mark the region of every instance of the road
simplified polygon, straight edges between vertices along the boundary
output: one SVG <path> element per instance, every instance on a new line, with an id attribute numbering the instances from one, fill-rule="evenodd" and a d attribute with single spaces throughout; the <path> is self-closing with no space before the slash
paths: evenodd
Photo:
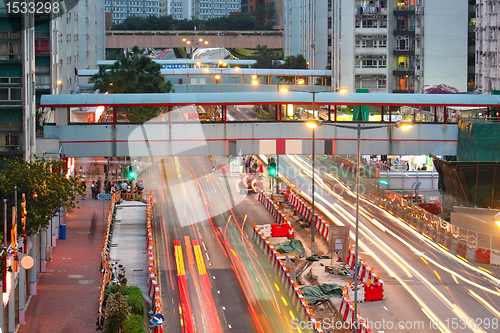
<path id="1" fill-rule="evenodd" d="M 388 324 L 384 329 L 374 330 L 388 332 L 397 331 L 398 322 L 411 321 L 404 324 L 406 332 L 438 331 L 447 332 L 498 332 L 500 328 L 500 280 L 488 272 L 454 256 L 408 226 L 397 218 L 366 199 L 361 199 L 360 204 L 360 258 L 366 258 L 369 265 L 375 267 L 375 272 L 380 272 L 386 284 L 386 307 L 376 306 L 376 302 L 364 305 L 363 316 L 372 322 L 385 320 Z M 325 216 L 337 224 L 351 225 L 351 230 L 355 230 L 355 193 L 339 180 L 334 193 L 323 181 L 322 177 L 330 177 L 325 175 L 326 166 L 319 161 L 316 165 L 317 181 L 315 192 L 317 206 Z M 307 195 L 311 195 L 311 162 L 304 156 L 282 156 L 280 158 L 280 175 Z M 389 322 L 394 327 L 390 329 Z M 430 325 L 435 322 L 435 327 Z"/>
<path id="2" fill-rule="evenodd" d="M 228 117 L 229 115 L 228 120 L 235 121 L 246 121 L 255 120 L 260 116 L 255 112 L 253 111 L 252 106 L 244 105 L 240 105 L 242 106 L 227 106 L 227 111 Z"/>
<path id="3" fill-rule="evenodd" d="M 166 319 L 164 330 L 171 332 L 296 332 L 291 327 L 291 319 L 299 315 L 291 306 L 291 300 L 284 290 L 284 285 L 278 280 L 268 259 L 254 244 L 251 237 L 253 224 L 271 223 L 272 219 L 256 196 L 239 193 L 235 186 L 238 176 L 226 176 L 211 172 L 212 163 L 208 157 L 171 157 L 161 160 L 155 172 L 158 176 L 148 181 L 152 187 L 157 186 L 154 195 L 156 202 L 155 240 L 159 255 L 161 293 L 163 298 L 163 313 Z"/>

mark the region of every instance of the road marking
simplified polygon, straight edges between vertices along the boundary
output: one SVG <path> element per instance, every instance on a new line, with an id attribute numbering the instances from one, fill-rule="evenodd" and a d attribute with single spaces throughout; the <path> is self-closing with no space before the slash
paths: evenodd
<path id="1" fill-rule="evenodd" d="M 208 261 L 209 260 L 210 260 L 208 253 L 205 253 Z"/>
<path id="2" fill-rule="evenodd" d="M 228 328 L 232 329 L 231 328 L 233 327 L 229 324 L 228 323 Z"/>
<path id="3" fill-rule="evenodd" d="M 220 290 L 217 290 L 217 293 L 220 294 Z"/>
<path id="4" fill-rule="evenodd" d="M 226 310 L 225 306 L 222 306 L 222 310 L 225 311 Z"/>
<path id="5" fill-rule="evenodd" d="M 384 309 L 387 310 L 388 310 L 387 307 L 384 306 Z"/>
<path id="6" fill-rule="evenodd" d="M 203 241 L 202 244 L 202 245 L 205 251 L 207 251 L 207 249 Z"/>
<path id="7" fill-rule="evenodd" d="M 214 281 L 216 278 L 214 275 L 213 277 Z"/>

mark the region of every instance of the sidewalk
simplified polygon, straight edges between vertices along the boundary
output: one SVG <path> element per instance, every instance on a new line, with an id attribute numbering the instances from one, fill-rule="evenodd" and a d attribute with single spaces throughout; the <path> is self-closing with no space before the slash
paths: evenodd
<path id="1" fill-rule="evenodd" d="M 58 240 L 52 252 L 52 261 L 47 263 L 46 270 L 39 278 L 37 295 L 32 296 L 26 311 L 26 322 L 18 327 L 17 333 L 64 333 L 95 332 L 98 313 L 99 286 L 102 282 L 100 269 L 101 259 L 101 248 L 104 244 L 103 215 L 103 205 L 102 200 L 93 200 L 87 195 L 86 200 L 80 201 L 78 209 L 67 215 L 66 230 L 66 240 Z M 118 206 L 117 222 L 112 241 L 113 245 L 120 242 L 120 246 L 111 250 L 111 255 L 126 267 L 126 274 L 130 285 L 134 284 L 140 286 L 147 299 L 147 262 L 145 258 L 141 268 L 137 260 L 144 256 L 146 239 L 145 205 L 139 202 L 134 202 Z M 120 214 L 124 222 L 132 223 L 129 218 L 133 217 L 141 220 L 133 221 L 133 231 L 120 225 Z M 105 205 L 106 214 L 109 209 L 109 201 L 105 201 Z M 129 253 L 138 253 L 138 255 L 128 258 Z M 95 222 L 91 222 L 94 212 L 96 217 Z M 135 239 L 131 243 L 131 235 Z M 142 225 L 144 230 L 139 230 Z"/>

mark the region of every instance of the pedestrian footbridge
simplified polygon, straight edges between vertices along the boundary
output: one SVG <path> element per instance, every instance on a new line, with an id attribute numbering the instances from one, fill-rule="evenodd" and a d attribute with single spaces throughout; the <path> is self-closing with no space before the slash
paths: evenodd
<path id="1" fill-rule="evenodd" d="M 455 106 L 468 106 L 499 107 L 500 96 L 451 94 L 447 95 L 393 94 L 349 94 L 308 92 L 295 92 L 284 94 L 273 92 L 259 93 L 241 93 L 109 94 L 43 95 L 40 106 L 55 108 L 55 124 L 44 126 L 44 138 L 37 143 L 39 151 L 58 151 L 61 147 L 67 156 L 76 157 L 123 156 L 170 156 L 262 154 L 312 154 L 312 130 L 300 120 L 281 121 L 281 116 L 276 121 L 226 121 L 225 115 L 222 122 L 162 122 L 154 120 L 144 124 L 116 123 L 101 123 L 68 124 L 69 109 L 101 106 L 116 109 L 129 106 L 168 106 L 170 111 L 172 106 L 189 105 L 222 105 L 224 110 L 227 105 L 276 105 L 291 104 L 314 108 L 319 105 L 328 107 L 342 105 L 399 106 L 403 105 L 440 107 Z M 404 132 L 391 126 L 361 131 L 361 153 L 376 155 L 382 154 L 405 155 L 457 155 L 458 123 L 446 123 L 445 116 L 443 123 L 417 123 L 411 130 Z M 332 126 L 342 122 L 327 122 L 315 130 L 315 154 L 354 154 L 356 150 L 356 130 Z M 375 125 L 369 122 L 361 125 Z"/>

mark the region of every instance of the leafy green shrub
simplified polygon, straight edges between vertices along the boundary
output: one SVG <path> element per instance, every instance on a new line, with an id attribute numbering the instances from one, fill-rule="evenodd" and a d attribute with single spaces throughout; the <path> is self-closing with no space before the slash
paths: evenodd
<path id="1" fill-rule="evenodd" d="M 144 306 L 144 299 L 141 291 L 139 287 L 135 286 L 123 286 L 120 291 L 122 294 L 127 295 L 127 301 L 130 306 L 131 306 L 131 310 L 132 314 L 134 314 L 144 316 L 145 309 Z"/>
<path id="2" fill-rule="evenodd" d="M 130 314 L 130 310 L 131 306 L 128 304 L 126 296 L 118 292 L 117 293 L 109 295 L 106 306 L 105 319 L 104 328 L 105 332 L 110 333 L 119 333 L 122 328 L 127 322 Z"/>
<path id="3" fill-rule="evenodd" d="M 124 327 L 123 332 L 132 333 L 147 333 L 146 329 L 145 328 L 143 316 L 139 315 L 133 315 L 131 316 L 130 316 L 127 322 Z"/>

